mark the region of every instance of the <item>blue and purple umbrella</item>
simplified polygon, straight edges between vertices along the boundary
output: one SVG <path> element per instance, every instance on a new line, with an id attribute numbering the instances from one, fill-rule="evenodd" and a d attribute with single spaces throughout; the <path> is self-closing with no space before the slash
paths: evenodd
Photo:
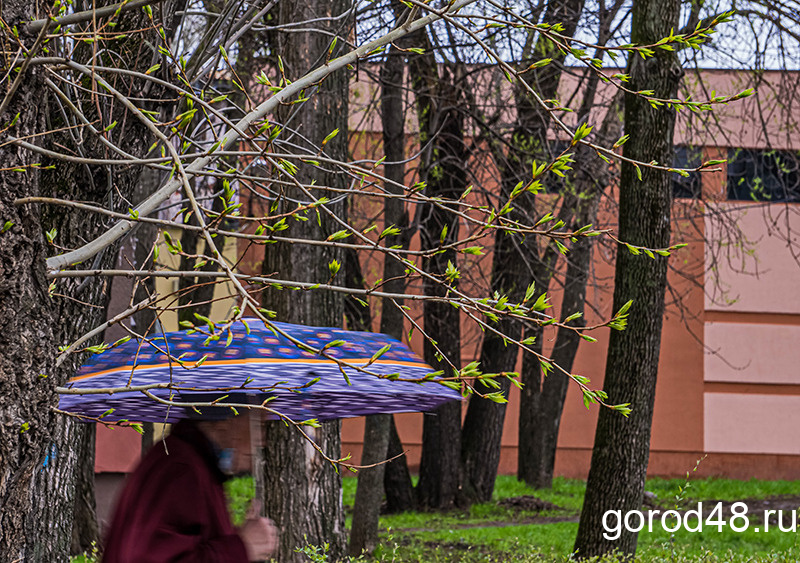
<path id="1" fill-rule="evenodd" d="M 236 322 L 213 338 L 201 332 L 179 331 L 152 338 L 143 343 L 133 340 L 91 357 L 68 384 L 67 388 L 98 391 L 116 389 L 115 393 L 61 394 L 60 410 L 107 421 L 172 422 L 185 417 L 220 418 L 232 415 L 230 407 L 198 407 L 199 412 L 191 408 L 162 403 L 205 403 L 218 400 L 222 403 L 260 404 L 269 397 L 268 407 L 296 421 L 312 419 L 327 420 L 382 413 L 432 411 L 446 401 L 461 399 L 460 393 L 437 382 L 433 370 L 401 342 L 382 334 L 275 323 L 276 332 L 255 318 Z M 327 358 L 307 348 L 326 351 Z M 420 384 L 402 379 L 426 380 Z"/>

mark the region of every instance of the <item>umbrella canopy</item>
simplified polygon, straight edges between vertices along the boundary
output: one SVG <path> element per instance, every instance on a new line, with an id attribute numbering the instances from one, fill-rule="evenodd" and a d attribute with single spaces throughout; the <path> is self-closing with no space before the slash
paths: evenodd
<path id="1" fill-rule="evenodd" d="M 401 342 L 382 334 L 278 323 L 274 323 L 277 333 L 257 319 L 245 319 L 234 323 L 215 340 L 202 333 L 185 331 L 171 332 L 143 343 L 132 340 L 90 358 L 66 386 L 73 389 L 97 390 L 170 384 L 172 389 L 151 388 L 150 392 L 158 398 L 183 403 L 211 402 L 225 396 L 225 403 L 260 403 L 271 396 L 268 406 L 296 421 L 311 419 L 326 420 L 382 413 L 395 413 L 433 410 L 446 401 L 461 399 L 460 393 L 433 381 L 415 383 L 378 377 L 374 374 L 416 379 L 428 376 L 434 371 Z M 213 419 L 232 415 L 231 408 L 199 407 L 199 413 L 193 409 L 161 403 L 139 390 L 85 395 L 61 394 L 59 409 L 107 421 L 172 422 L 186 417 Z M 322 349 L 339 362 L 300 348 L 279 331 L 316 350 Z M 375 355 L 388 346 L 376 360 Z"/>

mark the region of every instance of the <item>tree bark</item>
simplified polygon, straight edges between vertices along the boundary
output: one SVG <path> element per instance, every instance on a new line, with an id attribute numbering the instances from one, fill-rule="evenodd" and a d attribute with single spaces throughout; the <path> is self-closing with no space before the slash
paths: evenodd
<path id="1" fill-rule="evenodd" d="M 93 544 L 99 547 L 101 538 L 100 527 L 97 520 L 96 511 L 95 482 L 95 443 L 96 429 L 95 424 L 84 424 L 79 437 L 82 443 L 75 448 L 77 461 L 76 469 L 79 474 L 76 479 L 76 486 L 74 498 L 73 519 L 70 554 L 75 555 L 91 551 Z"/>
<path id="2" fill-rule="evenodd" d="M 329 544 L 329 558 L 336 560 L 345 554 L 345 532 L 341 493 L 341 475 L 303 440 L 298 432 L 280 422 L 269 422 L 265 424 L 264 503 L 266 514 L 273 519 L 281 530 L 279 546 L 274 558 L 286 562 L 303 561 L 305 556 L 294 551 L 300 546 Z M 280 122 L 300 132 L 291 141 L 305 153 L 315 154 L 327 135 L 338 128 L 340 132 L 324 146 L 326 154 L 343 160 L 347 158 L 348 75 L 344 70 L 327 77 L 303 104 L 284 106 L 279 109 Z M 263 306 L 276 311 L 278 320 L 320 326 L 341 326 L 343 321 L 343 300 L 339 294 L 317 290 L 289 294 L 271 287 L 263 293 Z M 265 247 L 264 271 L 270 274 L 277 271 L 281 277 L 301 281 L 327 282 L 330 276 L 328 265 L 333 258 L 343 262 L 341 253 L 332 249 L 306 245 L 272 244 Z M 324 33 L 298 32 L 278 34 L 276 52 L 281 54 L 287 78 L 298 76 L 323 62 L 328 53 L 331 37 Z M 278 23 L 307 21 L 309 25 L 339 35 L 338 46 L 330 56 L 337 57 L 348 35 L 347 29 L 334 17 L 346 12 L 350 5 L 347 0 L 315 1 L 309 2 L 283 3 L 278 6 Z M 319 223 L 315 211 L 308 214 L 308 221 L 290 221 L 289 236 L 323 240 L 340 228 L 323 209 L 319 209 Z M 294 176 L 298 181 L 308 185 L 345 187 L 342 175 L 309 165 L 302 165 Z M 327 455 L 338 459 L 341 449 L 340 422 L 325 423 L 313 433 L 317 443 Z M 309 202 L 309 198 L 298 189 L 285 188 L 278 206 L 285 211 L 296 210 L 296 204 L 291 199 Z M 325 207 L 339 216 L 344 217 L 344 204 L 331 202 Z M 327 195 L 317 187 L 312 190 L 318 196 Z"/>
<path id="3" fill-rule="evenodd" d="M 464 422 L 462 457 L 465 469 L 466 491 L 478 502 L 485 502 L 491 499 L 500 459 L 502 432 L 507 405 L 483 399 L 475 395 L 470 400 Z M 501 162 L 501 205 L 506 202 L 517 183 L 529 181 L 532 159 L 547 159 L 547 131 L 550 121 L 550 115 L 532 99 L 519 85 L 516 92 L 517 124 L 513 132 L 506 162 Z M 542 267 L 536 246 L 518 236 L 498 230 L 496 234 L 492 270 L 491 294 L 507 295 L 510 301 L 517 303 L 523 300 L 527 288 L 535 278 L 535 269 L 548 272 L 550 268 Z M 532 53 L 527 53 L 526 58 L 533 61 L 545 58 L 554 59 L 549 65 L 524 75 L 543 100 L 556 97 L 563 68 L 564 55 L 556 50 L 549 40 L 539 37 Z M 486 331 L 482 345 L 480 362 L 482 370 L 491 373 L 515 371 L 519 349 L 505 343 L 499 335 Z M 542 21 L 549 24 L 561 23 L 564 27 L 564 34 L 570 36 L 574 33 L 584 5 L 584 0 L 562 0 L 548 3 Z M 514 217 L 533 224 L 535 214 L 534 195 L 526 193 L 518 199 Z M 519 322 L 501 319 L 496 326 L 499 331 L 518 340 L 522 331 Z M 524 447 L 525 435 L 530 429 L 521 420 L 536 408 L 523 399 L 520 408 L 520 451 Z M 507 394 L 511 382 L 502 378 L 500 391 Z M 497 391 L 483 384 L 478 384 L 476 390 L 482 393 Z"/>
<path id="4" fill-rule="evenodd" d="M 412 56 L 409 62 L 420 125 L 420 139 L 423 150 L 422 174 L 427 184 L 427 196 L 458 199 L 466 188 L 466 150 L 463 137 L 463 116 L 459 106 L 462 97 L 455 83 L 457 79 L 446 70 L 442 79 L 426 34 L 426 54 Z M 423 418 L 423 441 L 419 480 L 416 490 L 419 507 L 443 509 L 466 504 L 462 492 L 461 439 L 461 402 L 450 402 Z M 448 374 L 460 367 L 460 312 L 448 303 L 425 301 L 423 308 L 424 329 L 427 335 L 424 345 L 424 358 L 431 366 Z M 420 248 L 431 250 L 458 240 L 459 223 L 455 215 L 441 207 L 427 204 L 422 210 L 420 222 Z M 458 265 L 457 255 L 453 248 L 425 257 L 422 268 L 439 280 L 424 279 L 423 290 L 427 296 L 445 296 L 450 291 L 442 285 L 449 264 Z M 454 288 L 458 281 L 454 279 L 449 282 Z"/>
<path id="5" fill-rule="evenodd" d="M 405 185 L 405 106 L 403 94 L 406 90 L 405 83 L 405 59 L 399 49 L 392 46 L 386 64 L 382 67 L 381 84 L 381 113 L 384 149 L 387 159 L 384 166 L 384 172 L 388 178 Z M 385 465 L 383 483 L 386 500 L 386 509 L 390 514 L 414 509 L 416 505 L 414 488 L 403 446 L 398 433 L 394 416 L 389 414 L 387 425 L 387 458 L 392 460 Z M 409 220 L 403 204 L 391 198 L 384 201 L 384 220 L 388 223 L 394 222 L 402 231 L 390 244 L 396 244 L 407 250 L 412 234 L 409 228 Z M 393 303 L 385 299 L 382 304 L 381 331 L 402 340 L 405 320 L 400 308 L 401 302 Z M 395 260 L 384 262 L 384 279 L 391 290 L 400 293 L 405 290 L 405 281 L 398 278 L 405 276 L 404 266 Z M 390 0 L 396 23 L 402 22 L 407 15 L 406 6 L 398 0 Z M 397 41 L 401 48 L 413 47 L 420 34 L 412 34 Z M 386 188 L 394 193 L 401 193 L 401 189 L 388 183 Z"/>
<path id="6" fill-rule="evenodd" d="M 44 266 L 47 252 L 38 208 L 32 206 L 18 207 L 13 203 L 16 198 L 40 195 L 40 173 L 36 168 L 24 173 L 5 173 L 0 176 L 0 217 L 13 225 L 0 236 L 0 266 L 2 270 L 0 300 L 0 342 L 3 352 L 0 359 L 0 496 L 0 560 L 41 561 L 43 554 L 54 554 L 53 561 L 65 561 L 72 528 L 65 532 L 59 513 L 72 511 L 72 499 L 69 495 L 53 499 L 55 522 L 46 518 L 50 511 L 39 512 L 42 487 L 40 473 L 54 477 L 53 484 L 66 475 L 60 474 L 55 478 L 53 465 L 45 474 L 43 465 L 56 431 L 56 418 L 49 410 L 57 404 L 53 380 L 39 375 L 51 375 L 57 344 L 49 306 L 51 301 Z M 11 133 L 21 137 L 35 134 L 43 126 L 43 113 L 37 91 L 44 88 L 37 68 L 32 68 L 2 118 L 6 124 L 19 112 L 20 116 Z M 11 26 L 38 16 L 29 2 L 11 0 L 2 5 L 2 18 Z M 10 144 L 0 147 L 0 165 L 6 169 L 32 164 L 38 161 L 35 155 Z M 10 82 L 6 81 L 2 93 L 6 94 Z M 73 491 L 68 481 L 65 491 Z"/>
<path id="7" fill-rule="evenodd" d="M 550 488 L 552 483 L 560 422 L 569 381 L 562 372 L 556 371 L 541 379 L 541 366 L 534 356 L 524 355 L 523 372 L 529 381 L 536 382 L 525 390 L 533 395 L 529 403 L 537 405 L 530 414 L 530 440 L 525 443 L 530 447 L 519 454 L 519 474 L 529 486 L 537 488 Z M 591 148 L 579 144 L 576 151 L 573 181 L 566 189 L 558 216 L 573 230 L 596 222 L 599 200 L 612 181 L 613 173 L 611 166 L 600 161 Z M 594 238 L 579 238 L 568 253 L 561 309 L 562 320 L 574 313 L 584 314 L 588 277 L 591 266 Z M 582 338 L 575 331 L 559 327 L 552 353 L 553 362 L 570 373 Z M 614 97 L 596 134 L 595 142 L 608 147 L 621 136 L 622 121 L 619 114 L 623 99 L 620 91 Z M 589 80 L 588 90 L 578 115 L 581 122 L 586 119 L 594 103 L 594 91 L 597 81 L 594 74 Z M 572 326 L 586 326 L 582 317 L 572 322 Z M 555 256 L 555 248 L 549 248 L 550 255 Z"/>
<path id="8" fill-rule="evenodd" d="M 391 414 L 366 416 L 361 464 L 365 466 L 379 464 L 373 467 L 366 467 L 359 470 L 350 539 L 348 549 L 350 555 L 356 557 L 364 553 L 371 554 L 374 550 L 378 543 L 378 531 L 379 517 L 383 494 L 384 464 L 388 447 Z"/>
<path id="9" fill-rule="evenodd" d="M 387 451 L 387 458 L 394 460 L 387 464 L 384 476 L 384 486 L 386 494 L 386 513 L 397 513 L 409 510 L 413 510 L 416 506 L 416 499 L 410 472 L 406 461 L 405 454 L 394 417 L 390 414 L 389 423 L 389 435 Z"/>
<path id="10" fill-rule="evenodd" d="M 392 415 L 375 415 L 366 417 L 361 465 L 379 464 L 374 467 L 363 469 L 359 472 L 349 548 L 350 555 L 357 556 L 364 552 L 371 554 L 377 545 L 379 516 L 384 490 L 384 479 L 387 469 L 386 462 L 393 419 Z M 383 144 L 385 157 L 384 174 L 387 179 L 385 190 L 394 195 L 402 195 L 405 176 L 404 154 L 405 142 L 403 95 L 404 62 L 402 53 L 393 45 L 380 71 L 381 95 L 381 116 L 383 128 Z M 386 238 L 385 246 L 399 245 L 402 249 L 408 247 L 408 218 L 404 202 L 397 198 L 386 198 L 384 202 L 384 226 L 394 225 L 403 231 L 398 235 Z M 395 303 L 388 299 L 383 299 L 381 313 L 381 331 L 401 341 L 403 337 L 404 317 L 401 309 L 402 301 Z M 401 293 L 405 291 L 405 265 L 389 256 L 384 254 L 383 278 L 386 292 Z M 393 461 L 397 468 L 405 461 L 404 457 Z M 405 484 L 411 490 L 410 478 Z"/>
<path id="11" fill-rule="evenodd" d="M 7 561 L 67 561 L 72 536 L 76 470 L 78 462 L 93 468 L 76 444 L 94 445 L 87 435 L 91 428 L 52 412 L 58 401 L 54 388 L 73 374 L 84 357 L 72 354 L 58 370 L 54 365 L 58 346 L 68 344 L 103 320 L 106 281 L 97 279 L 59 282 L 57 292 L 68 298 L 50 296 L 44 265 L 49 250 L 43 232 L 56 228 L 58 244 L 73 248 L 102 231 L 106 225 L 96 216 L 31 205 L 15 206 L 14 199 L 29 196 L 50 196 L 100 203 L 116 210 L 123 204 L 116 194 L 129 197 L 138 168 L 132 167 L 118 175 L 102 167 L 80 167 L 59 162 L 53 170 L 40 171 L 36 168 L 0 175 L 0 214 L 10 227 L 0 237 L 0 267 L 4 271 L 0 295 L 0 343 L 4 352 L 0 357 L 0 507 L 0 559 Z M 39 67 L 29 67 L 5 114 L 0 117 L 6 124 L 19 112 L 19 118 L 10 133 L 18 137 L 29 137 L 39 142 L 71 146 L 71 139 L 64 132 L 56 139 L 36 136 L 46 130 L 44 116 L 49 114 L 52 126 L 60 121 L 60 115 L 53 111 Z M 143 154 L 146 141 L 140 125 L 119 105 L 107 105 L 102 101 L 104 117 L 127 124 L 113 132 L 132 139 L 126 149 L 134 154 Z M 2 5 L 3 21 L 21 30 L 21 40 L 30 48 L 35 38 L 26 36 L 22 22 L 42 15 L 33 11 L 34 4 L 13 0 Z M 110 47 L 133 69 L 150 66 L 152 61 L 135 48 L 145 35 L 136 33 L 136 38 L 110 42 Z M 1 167 L 15 168 L 38 163 L 38 157 L 9 143 L 0 149 Z M 114 249 L 107 249 L 88 266 L 109 267 L 115 258 Z M 84 138 L 83 149 L 90 156 L 98 155 L 96 139 Z M 124 26 L 144 17 L 141 13 L 124 15 Z M 91 120 L 95 106 L 86 104 L 85 113 Z M 92 524 L 91 510 L 82 512 Z M 2 95 L 6 95 L 10 81 L 5 81 Z M 134 97 L 140 93 L 135 87 L 128 91 Z M 87 488 L 82 488 L 81 497 L 87 499 Z M 85 103 L 91 94 L 76 102 Z"/>
<path id="12" fill-rule="evenodd" d="M 365 417 L 365 429 L 362 447 L 361 465 L 367 466 L 375 464 L 380 465 L 359 470 L 352 522 L 347 552 L 352 556 L 358 556 L 365 552 L 371 553 L 377 544 L 378 538 L 378 521 L 382 496 L 383 462 L 385 458 L 388 441 L 388 423 L 384 430 L 381 426 L 381 418 L 386 419 L 388 415 L 375 415 Z M 359 303 L 351 296 L 346 296 L 345 301 L 345 316 L 348 330 L 371 331 L 371 317 L 370 308 Z M 363 289 L 365 285 L 357 252 L 353 249 L 345 249 L 345 259 L 346 287 Z"/>
<path id="13" fill-rule="evenodd" d="M 609 409 L 600 410 L 585 498 L 575 545 L 579 557 L 587 558 L 615 550 L 632 557 L 636 549 L 638 534 L 624 531 L 616 542 L 603 539 L 602 516 L 608 510 L 620 510 L 624 513 L 641 507 L 646 475 L 659 355 L 668 258 L 656 255 L 655 259 L 630 254 L 622 245 L 617 251 L 613 306 L 616 311 L 629 300 L 633 300 L 626 331 L 612 331 L 607 360 L 604 389 L 611 403 L 631 403 L 633 410 L 628 419 Z M 646 168 L 641 169 L 642 180 L 637 180 L 637 170 L 631 165 L 623 162 L 620 186 L 619 237 L 626 242 L 651 248 L 663 248 L 670 244 L 671 179 L 668 173 Z M 625 128 L 630 137 L 624 148 L 624 156 L 643 162 L 672 163 L 675 110 L 667 107 L 653 108 L 643 98 L 628 94 L 625 99 Z M 632 91 L 652 90 L 658 98 L 675 98 L 682 73 L 679 62 L 674 53 L 659 50 L 654 56 L 645 60 L 635 56 L 628 57 Z M 637 0 L 633 5 L 632 26 L 632 44 L 652 44 L 677 27 L 680 10 L 680 1 Z"/>
<path id="14" fill-rule="evenodd" d="M 212 307 L 215 288 L 218 284 L 207 279 L 188 276 L 179 278 L 179 296 L 178 303 L 181 307 L 178 311 L 178 320 L 198 323 L 195 314 L 208 317 Z M 189 230 L 183 230 L 181 236 L 181 245 L 186 255 L 194 255 L 206 250 L 201 232 Z M 180 262 L 180 271 L 192 271 L 197 258 L 182 256 Z M 220 267 L 212 260 L 207 260 L 198 270 L 203 272 L 218 271 Z M 212 212 L 220 213 L 224 210 L 224 206 L 220 197 L 215 197 L 211 205 Z M 225 237 L 218 235 L 215 240 L 215 244 L 221 252 L 225 244 Z M 219 182 L 215 182 L 215 188 L 205 188 L 198 194 L 207 195 L 214 192 Z M 193 215 L 189 222 L 191 224 L 198 224 Z M 201 242 L 203 249 L 197 248 Z"/>
<path id="15" fill-rule="evenodd" d="M 152 249 L 158 235 L 158 230 L 155 225 L 147 223 L 140 223 L 134 230 L 132 238 L 134 267 L 141 269 L 147 269 L 152 266 Z M 142 335 L 153 334 L 160 329 L 154 310 L 148 307 L 137 311 L 131 318 L 132 329 Z M 134 194 L 134 201 L 141 201 L 158 188 L 161 181 L 161 173 L 157 170 L 145 168 L 140 175 Z M 137 303 L 155 294 L 155 280 L 151 278 L 135 279 L 135 285 L 133 300 Z M 155 436 L 155 428 L 152 422 L 142 423 L 141 456 L 145 455 L 154 442 Z"/>

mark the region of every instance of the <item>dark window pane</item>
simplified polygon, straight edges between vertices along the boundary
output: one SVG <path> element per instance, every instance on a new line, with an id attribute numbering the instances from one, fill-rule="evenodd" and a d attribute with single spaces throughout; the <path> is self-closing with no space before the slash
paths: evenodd
<path id="1" fill-rule="evenodd" d="M 729 200 L 780 202 L 800 202 L 800 175 L 798 154 L 793 151 L 738 149 L 730 149 L 728 156 L 728 196 Z"/>
<path id="2" fill-rule="evenodd" d="M 674 198 L 699 198 L 701 194 L 701 179 L 700 172 L 689 172 L 689 176 L 683 176 L 677 173 L 673 173 L 672 185 L 673 195 Z M 680 145 L 675 147 L 674 168 L 696 168 L 702 164 L 702 148 Z"/>

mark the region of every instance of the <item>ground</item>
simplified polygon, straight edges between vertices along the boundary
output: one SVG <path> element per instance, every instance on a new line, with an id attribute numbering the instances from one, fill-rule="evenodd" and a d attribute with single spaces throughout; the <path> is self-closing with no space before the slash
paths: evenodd
<path id="1" fill-rule="evenodd" d="M 379 561 L 435 563 L 452 562 L 506 561 L 548 563 L 569 560 L 585 485 L 584 481 L 556 478 L 552 491 L 533 490 L 509 476 L 500 476 L 492 502 L 475 505 L 468 510 L 444 513 L 416 512 L 381 516 L 382 542 L 375 559 Z M 691 533 L 683 529 L 671 534 L 661 529 L 658 517 L 654 518 L 653 532 L 643 530 L 639 535 L 638 560 L 647 562 L 668 561 L 677 563 L 690 562 L 794 562 L 800 560 L 800 544 L 797 533 L 797 509 L 800 505 L 800 481 L 742 481 L 710 478 L 706 479 L 650 479 L 647 484 L 648 493 L 642 512 L 647 519 L 650 510 L 676 510 L 683 514 L 703 503 L 703 530 Z M 234 520 L 242 521 L 254 492 L 251 478 L 241 477 L 226 484 Z M 734 512 L 743 513 L 744 505 L 731 512 L 734 502 L 745 502 L 749 526 L 746 531 L 736 532 L 730 528 Z M 344 482 L 344 502 L 349 516 L 352 512 L 356 479 L 346 478 Z M 769 531 L 764 531 L 764 514 L 766 510 L 776 510 L 769 517 Z M 324 554 L 313 555 L 309 560 L 325 561 Z M 778 526 L 779 509 L 783 515 L 782 525 L 784 532 Z M 726 522 L 721 531 L 714 522 Z M 718 502 L 721 510 L 711 515 Z M 697 520 L 692 518 L 692 527 L 697 527 Z M 744 521 L 736 521 L 735 526 L 742 526 Z"/>

